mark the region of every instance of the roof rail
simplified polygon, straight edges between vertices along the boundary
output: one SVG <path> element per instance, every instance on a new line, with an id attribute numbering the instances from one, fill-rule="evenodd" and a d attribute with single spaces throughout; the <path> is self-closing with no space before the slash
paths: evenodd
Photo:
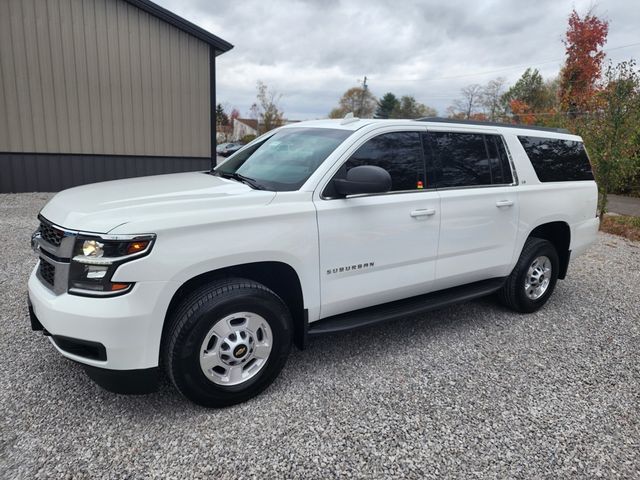
<path id="1" fill-rule="evenodd" d="M 535 126 L 523 124 L 512 124 L 499 122 L 495 122 L 475 120 L 454 119 L 438 117 L 425 117 L 417 119 L 417 121 L 457 124 L 483 126 L 493 126 L 524 129 L 525 129 L 570 134 L 569 130 L 562 128 L 558 128 Z"/>

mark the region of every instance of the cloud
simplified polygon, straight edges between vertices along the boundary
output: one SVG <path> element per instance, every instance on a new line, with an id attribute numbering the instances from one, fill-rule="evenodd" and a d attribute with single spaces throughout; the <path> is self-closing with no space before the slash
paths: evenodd
<path id="1" fill-rule="evenodd" d="M 389 90 L 399 95 L 409 94 L 444 113 L 448 105 L 458 96 L 460 88 L 471 83 L 484 83 L 500 75 L 513 83 L 529 65 L 538 68 L 545 77 L 557 75 L 564 53 L 563 38 L 569 13 L 574 6 L 581 14 L 590 8 L 591 0 L 562 1 L 554 0 L 523 1 L 495 0 L 476 2 L 457 0 L 438 1 L 328 0 L 259 1 L 156 0 L 156 2 L 234 44 L 234 49 L 217 58 L 217 100 L 246 114 L 255 97 L 255 83 L 261 79 L 271 88 L 283 94 L 282 105 L 288 118 L 303 119 L 326 116 L 345 90 L 356 85 L 366 74 L 371 91 L 379 97 Z M 637 26 L 640 22 L 640 10 L 631 3 L 611 0 L 598 2 L 594 12 L 610 20 L 609 47 L 638 43 Z M 640 46 L 614 50 L 609 56 L 614 60 L 640 57 Z"/>

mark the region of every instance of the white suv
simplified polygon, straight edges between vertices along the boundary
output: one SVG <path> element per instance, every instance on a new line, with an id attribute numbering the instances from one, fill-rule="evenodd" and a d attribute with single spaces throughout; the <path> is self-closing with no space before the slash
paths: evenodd
<path id="1" fill-rule="evenodd" d="M 543 306 L 554 290 L 556 280 L 565 278 L 570 259 L 582 253 L 594 241 L 599 223 L 596 217 L 597 188 L 581 138 L 558 130 L 445 120 L 362 120 L 353 118 L 299 123 L 272 131 L 258 138 L 210 172 L 184 173 L 107 182 L 74 188 L 59 193 L 42 209 L 32 243 L 40 258 L 28 282 L 32 328 L 43 331 L 62 355 L 83 364 L 94 381 L 115 392 L 141 393 L 155 389 L 161 368 L 184 396 L 204 406 L 224 406 L 246 400 L 266 388 L 281 371 L 293 343 L 302 349 L 311 336 L 366 326 L 494 293 L 508 306 L 517 312 L 532 312 Z"/>

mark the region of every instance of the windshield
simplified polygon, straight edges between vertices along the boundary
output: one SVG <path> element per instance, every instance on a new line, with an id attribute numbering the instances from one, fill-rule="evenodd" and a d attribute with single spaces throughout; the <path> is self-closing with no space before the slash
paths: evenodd
<path id="1" fill-rule="evenodd" d="M 320 128 L 287 128 L 277 132 L 263 141 L 235 154 L 214 171 L 217 175 L 244 177 L 252 182 L 259 188 L 276 191 L 290 191 L 299 189 L 320 165 L 352 132 L 347 130 Z"/>

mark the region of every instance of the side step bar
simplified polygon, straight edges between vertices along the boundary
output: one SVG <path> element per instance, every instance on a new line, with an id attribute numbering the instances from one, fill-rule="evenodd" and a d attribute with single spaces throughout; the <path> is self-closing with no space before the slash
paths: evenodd
<path id="1" fill-rule="evenodd" d="M 507 278 L 494 278 L 410 298 L 333 316 L 309 324 L 307 336 L 312 337 L 327 334 L 352 330 L 391 320 L 397 319 L 440 308 L 450 305 L 467 301 L 491 294 L 501 288 Z"/>

